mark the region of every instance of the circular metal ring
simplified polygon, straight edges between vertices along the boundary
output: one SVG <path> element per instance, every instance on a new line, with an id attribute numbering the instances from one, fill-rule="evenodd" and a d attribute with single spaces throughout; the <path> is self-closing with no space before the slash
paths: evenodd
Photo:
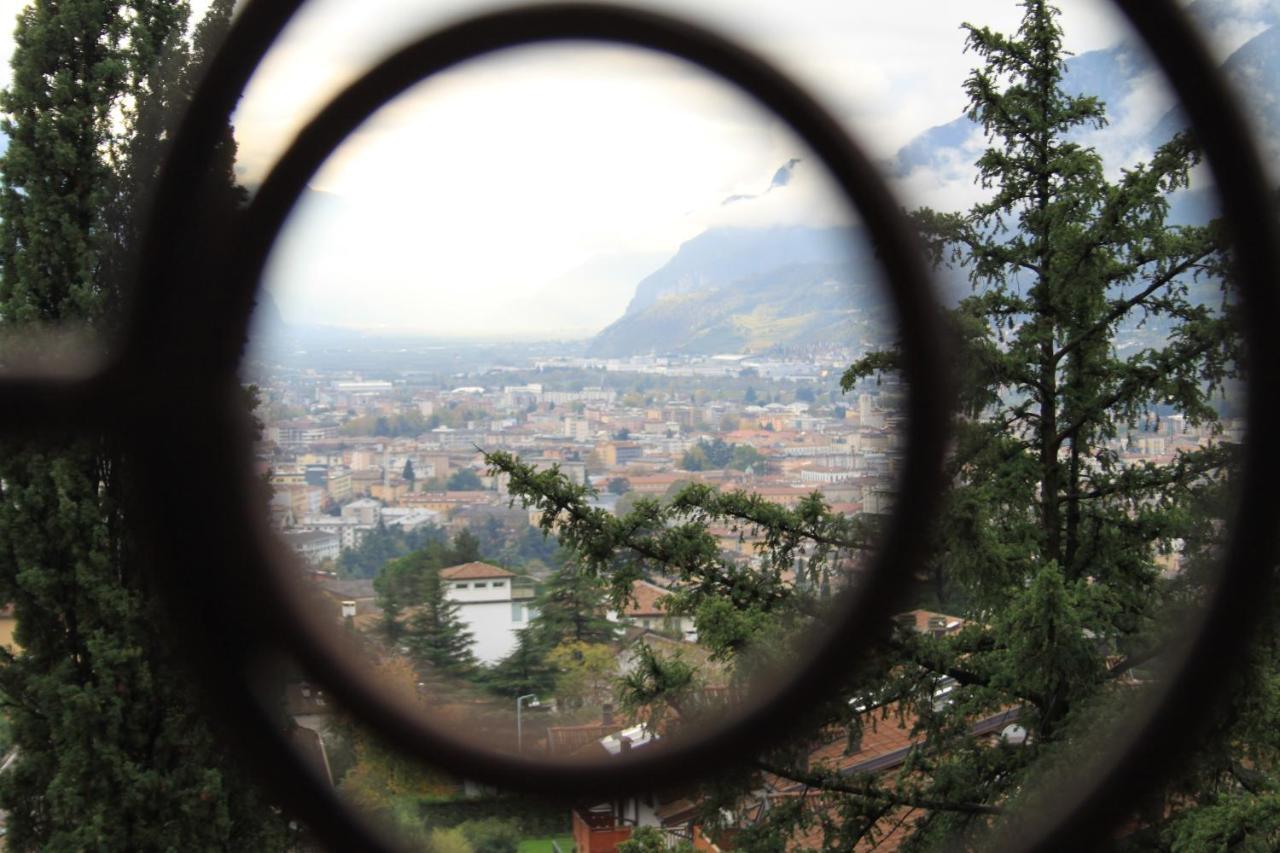
<path id="1" fill-rule="evenodd" d="M 456 62 L 497 49 L 553 39 L 603 40 L 650 48 L 693 61 L 745 89 L 800 132 L 863 211 L 894 277 L 905 341 L 915 360 L 909 365 L 911 454 L 899 511 L 884 548 L 895 566 L 883 563 L 852 616 L 821 649 L 811 666 L 771 702 L 702 743 L 599 770 L 537 764 L 474 753 L 354 686 L 362 678 L 302 634 L 307 619 L 272 585 L 281 621 L 261 634 L 291 648 L 347 704 L 407 752 L 505 787 L 565 793 L 647 788 L 741 753 L 744 742 L 754 749 L 772 734 L 769 723 L 800 712 L 823 691 L 825 677 L 847 667 L 847 644 L 871 641 L 923 545 L 907 515 L 934 507 L 944 408 L 934 387 L 940 377 L 936 332 L 922 268 L 896 205 L 843 133 L 802 91 L 732 44 L 686 24 L 649 13 L 567 4 L 496 13 L 465 22 L 400 51 L 334 101 L 306 130 L 260 191 L 243 236 L 249 263 L 235 280 L 234 323 L 246 324 L 257 270 L 305 179 L 365 116 L 415 81 Z M 1163 693 L 1163 701 L 1092 785 L 1064 793 L 1021 835 L 1002 839 L 1013 847 L 1039 849 L 1089 846 L 1116 820 L 1139 779 L 1189 747 L 1180 733 L 1226 673 L 1220 661 L 1242 647 L 1270 591 L 1275 501 L 1268 488 L 1280 453 L 1257 440 L 1256 427 L 1270 414 L 1269 383 L 1280 373 L 1276 347 L 1265 326 L 1277 309 L 1272 283 L 1280 279 L 1273 214 L 1265 196 L 1263 172 L 1233 100 L 1181 10 L 1167 0 L 1116 0 L 1160 61 L 1192 118 L 1216 176 L 1235 235 L 1249 352 L 1248 437 L 1244 489 L 1223 576 L 1184 663 Z M 246 9 L 179 138 L 157 205 L 138 315 L 137 352 L 149 358 L 178 353 L 176 338 L 158 332 L 174 315 L 169 287 L 185 256 L 172 247 L 186 244 L 180 215 L 192 202 L 183 192 L 184 175 L 199 174 L 249 72 L 299 3 L 256 3 Z M 264 545 L 260 540 L 235 553 L 260 570 Z M 233 436 L 208 446 L 243 456 L 245 439 Z M 242 499 L 241 513 L 227 507 L 224 518 L 242 520 L 247 491 L 241 486 L 221 492 Z M 192 526 L 179 524 L 170 544 L 190 548 Z M 235 382 L 221 367 L 200 377 L 212 382 Z"/>
<path id="2" fill-rule="evenodd" d="M 229 280 L 239 293 L 240 323 L 247 325 L 255 286 L 279 231 L 309 179 L 338 146 L 374 112 L 418 82 L 462 62 L 508 48 L 551 41 L 576 40 L 616 43 L 651 49 L 697 64 L 735 85 L 787 122 L 823 161 L 849 201 L 862 214 L 888 274 L 906 358 L 903 373 L 908 385 L 908 456 L 897 507 L 870 578 L 806 665 L 757 706 L 733 715 L 705 737 L 676 747 L 652 745 L 605 765 L 529 760 L 471 748 L 404 708 L 376 698 L 368 679 L 322 640 L 285 584 L 274 587 L 274 604 L 292 626 L 279 637 L 353 714 L 372 724 L 396 746 L 440 767 L 507 788 L 570 793 L 661 787 L 686 777 L 689 766 L 709 767 L 740 759 L 743 741 L 761 744 L 774 740 L 848 668 L 850 648 L 868 648 L 888 625 L 888 617 L 924 552 L 914 519 L 917 513 L 929 513 L 938 496 L 947 410 L 938 318 L 920 250 L 900 208 L 867 158 L 834 120 L 797 86 L 757 57 L 707 31 L 664 16 L 618 7 L 566 4 L 509 10 L 480 16 L 428 36 L 395 53 L 337 96 L 302 130 L 256 193 L 239 234 Z"/>

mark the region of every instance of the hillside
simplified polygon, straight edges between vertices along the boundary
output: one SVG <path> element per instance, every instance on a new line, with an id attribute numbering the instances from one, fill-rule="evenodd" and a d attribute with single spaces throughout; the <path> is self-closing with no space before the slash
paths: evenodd
<path id="1" fill-rule="evenodd" d="M 625 313 L 629 315 L 648 309 L 664 298 L 720 288 L 747 277 L 793 265 L 859 262 L 857 237 L 850 229 L 783 226 L 765 229 L 730 227 L 712 228 L 683 244 L 672 259 L 655 272 L 641 280 Z"/>
<path id="2" fill-rule="evenodd" d="M 886 294 L 863 267 L 846 264 L 807 263 L 789 265 L 718 286 L 667 294 L 646 307 L 630 311 L 595 337 L 590 350 L 594 355 L 614 357 L 651 352 L 697 354 L 764 352 L 774 346 L 827 342 L 869 346 L 886 342 L 891 335 L 887 324 L 891 317 Z"/>

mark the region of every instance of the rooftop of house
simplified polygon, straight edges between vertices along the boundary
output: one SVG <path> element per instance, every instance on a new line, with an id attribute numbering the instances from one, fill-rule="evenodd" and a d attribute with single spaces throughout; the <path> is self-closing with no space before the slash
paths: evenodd
<path id="1" fill-rule="evenodd" d="M 863 728 L 860 749 L 846 754 L 847 741 L 843 738 L 831 741 L 811 751 L 809 761 L 811 766 L 819 766 L 844 776 L 881 773 L 901 765 L 919 736 L 912 738 L 911 731 L 916 719 L 910 713 L 900 713 L 895 704 L 862 713 Z M 882 829 L 874 835 L 866 835 L 854 850 L 895 851 L 908 836 L 911 825 L 906 819 L 912 810 L 899 809 L 885 814 Z M 754 803 L 748 811 L 757 816 L 759 809 L 768 807 L 768 800 L 783 797 L 802 797 L 811 801 L 816 814 L 827 809 L 819 793 L 797 782 L 779 777 L 769 777 L 772 790 L 770 797 Z M 970 728 L 975 738 L 992 737 L 1018 718 L 1017 708 L 1006 708 L 971 721 Z M 788 849 L 815 849 L 822 846 L 821 824 L 815 823 L 800 831 L 789 840 Z"/>
<path id="2" fill-rule="evenodd" d="M 284 697 L 285 711 L 289 716 L 294 717 L 312 715 L 327 715 L 332 713 L 332 708 L 327 704 L 322 690 L 305 681 L 286 684 Z"/>
<path id="3" fill-rule="evenodd" d="M 666 610 L 657 602 L 670 591 L 647 581 L 638 580 L 633 583 L 630 598 L 623 612 L 627 617 L 665 616 Z"/>
<path id="4" fill-rule="evenodd" d="M 376 597 L 372 579 L 353 579 L 325 578 L 319 582 L 321 587 L 327 592 L 344 599 L 371 599 Z"/>
<path id="5" fill-rule="evenodd" d="M 547 728 L 547 750 L 549 755 L 570 755 L 588 747 L 593 754 L 600 739 L 616 732 L 623 728 L 625 724 L 601 721 L 571 726 L 551 726 Z"/>
<path id="6" fill-rule="evenodd" d="M 516 577 L 515 573 L 483 562 L 471 562 L 439 570 L 439 575 L 442 579 L 451 580 L 467 580 Z"/>
<path id="7" fill-rule="evenodd" d="M 339 541 L 337 535 L 333 533 L 317 531 L 294 532 L 288 531 L 282 534 L 287 543 L 294 547 L 333 542 Z"/>

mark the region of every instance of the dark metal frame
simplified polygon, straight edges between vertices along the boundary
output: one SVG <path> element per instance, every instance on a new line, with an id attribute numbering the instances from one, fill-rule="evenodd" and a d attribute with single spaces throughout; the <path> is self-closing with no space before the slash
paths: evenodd
<path id="1" fill-rule="evenodd" d="M 106 430 L 124 441 L 137 468 L 139 499 L 134 515 L 159 567 L 156 580 L 172 606 L 176 629 L 221 718 L 278 797 L 336 849 L 393 849 L 313 775 L 281 737 L 280 720 L 256 688 L 281 658 L 296 660 L 360 720 L 408 755 L 503 788 L 564 796 L 654 789 L 740 761 L 775 738 L 847 670 L 849 652 L 875 643 L 924 552 L 916 518 L 931 516 L 943 484 L 940 476 L 948 409 L 940 327 L 922 257 L 902 212 L 861 150 L 811 97 L 768 64 L 719 35 L 666 16 L 614 6 L 554 4 L 483 14 L 421 39 L 389 57 L 338 96 L 304 128 L 263 184 L 248 210 L 231 222 L 206 203 L 205 179 L 233 108 L 253 71 L 302 0 L 254 0 L 241 13 L 194 99 L 158 185 L 124 345 L 118 357 L 91 377 L 0 377 L 0 430 Z M 238 365 L 262 265 L 306 180 L 363 119 L 417 81 L 465 60 L 509 47 L 562 40 L 603 41 L 651 49 L 695 63 L 739 87 L 786 121 L 824 162 L 847 198 L 863 215 L 888 274 L 907 358 L 909 454 L 898 500 L 874 573 L 801 671 L 762 702 L 678 749 L 655 745 L 607 765 L 532 762 L 463 743 L 384 695 L 304 605 L 280 566 L 287 558 L 258 513 L 248 472 L 253 435 L 239 404 Z M 1035 814 L 1009 823 L 998 845 L 1015 849 L 1087 849 L 1102 839 L 1129 806 L 1187 747 L 1184 731 L 1203 711 L 1268 601 L 1274 560 L 1275 480 L 1280 449 L 1255 440 L 1252 428 L 1246 450 L 1243 491 L 1220 584 L 1153 709 L 1139 716 L 1128 737 L 1076 786 L 1060 791 Z M 1182 13 L 1168 0 L 1115 0 L 1152 49 L 1187 108 L 1218 182 L 1234 233 L 1249 355 L 1249 424 L 1267 423 L 1270 383 L 1280 365 L 1276 339 L 1266 328 L 1275 311 L 1280 262 L 1263 170 L 1233 100 Z M 186 512 L 196 494 L 207 512 Z M 163 437 L 142 428 L 163 423 Z"/>

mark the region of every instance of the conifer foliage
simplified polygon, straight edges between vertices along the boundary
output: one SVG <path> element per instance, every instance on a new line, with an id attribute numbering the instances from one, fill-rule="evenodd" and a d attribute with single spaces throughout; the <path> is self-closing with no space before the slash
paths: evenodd
<path id="1" fill-rule="evenodd" d="M 847 732 L 851 752 L 878 715 L 910 729 L 914 745 L 897 773 L 851 777 L 807 758 L 812 736 L 758 759 L 758 768 L 809 793 L 770 808 L 736 839 L 744 849 L 783 849 L 797 832 L 822 826 L 826 849 L 852 849 L 896 830 L 908 849 L 980 846 L 983 828 L 1027 790 L 1049 760 L 1068 763 L 1090 744 L 1089 708 L 1125 700 L 1122 676 L 1160 652 L 1158 622 L 1162 604 L 1196 602 L 1207 577 L 1163 578 L 1155 558 L 1180 544 L 1186 564 L 1211 561 L 1234 450 L 1222 440 L 1179 453 L 1169 462 L 1125 460 L 1113 440 L 1174 413 L 1209 436 L 1219 431 L 1216 398 L 1239 374 L 1241 359 L 1227 287 L 1225 239 L 1220 225 L 1178 226 L 1167 222 L 1170 194 L 1185 187 L 1199 156 L 1190 137 L 1178 134 L 1141 163 L 1108 180 L 1101 155 L 1081 142 L 1082 133 L 1105 126 L 1105 105 L 1063 89 L 1065 54 L 1057 10 L 1042 0 L 1024 0 L 1021 26 L 1012 36 L 966 25 L 967 47 L 981 62 L 965 83 L 970 117 L 983 126 L 989 146 L 976 165 L 987 199 L 965 212 L 918 211 L 914 217 L 937 265 L 966 270 L 973 292 L 949 312 L 960 348 L 956 375 L 961 406 L 948 465 L 951 487 L 932 532 L 928 585 L 913 604 L 964 617 L 966 628 L 941 638 L 898 627 L 825 708 L 813 708 L 812 730 Z M 747 495 L 688 485 L 666 505 L 642 501 L 621 519 L 590 506 L 588 492 L 550 471 L 537 472 L 505 453 L 487 456 L 493 471 L 508 474 L 510 494 L 541 511 L 544 524 L 620 597 L 633 578 L 656 572 L 676 581 L 670 607 L 695 619 L 700 640 L 738 672 L 747 647 L 786 647 L 773 639 L 805 632 L 813 594 L 778 579 L 802 551 L 812 572 L 824 572 L 844 553 L 858 550 L 875 527 L 834 514 L 818 494 L 789 509 Z M 1150 838 L 1210 837 L 1228 813 L 1248 811 L 1247 802 L 1223 796 L 1214 819 L 1183 818 L 1181 829 L 1159 826 L 1190 799 L 1173 789 L 1148 818 Z M 723 561 L 708 525 L 734 525 L 760 535 L 766 545 L 754 572 Z M 1013 708 L 1028 736 L 1018 748 L 979 745 L 970 726 Z M 1226 780 L 1232 766 L 1267 791 L 1271 777 L 1227 744 L 1226 725 L 1213 778 L 1237 796 L 1249 787 Z M 707 787 L 708 821 L 764 782 L 760 775 Z M 672 684 L 685 691 L 689 680 L 655 662 L 631 681 L 651 704 Z M 900 354 L 886 350 L 860 359 L 843 376 L 843 388 L 898 365 Z M 1270 804 L 1254 799 L 1250 819 L 1262 824 Z"/>
<path id="2" fill-rule="evenodd" d="M 131 538 L 125 511 L 130 478 L 120 450 L 104 437 L 46 437 L 28 440 L 6 439 L 0 447 L 0 598 L 16 607 L 19 652 L 0 661 L 0 696 L 11 721 L 18 757 L 0 779 L 0 805 L 8 814 L 8 846 L 24 850 L 274 850 L 289 843 L 283 821 L 238 771 L 199 713 L 195 689 L 170 654 L 161 606 L 148 584 L 142 549 Z M 137 207 L 155 170 L 158 149 L 193 81 L 192 63 L 203 60 L 229 21 L 231 2 L 218 0 L 198 30 L 194 56 L 186 40 L 187 5 L 153 0 L 109 4 L 91 0 L 34 0 L 18 17 L 12 84 L 0 100 L 9 147 L 0 163 L 0 325 L 9 334 L 45 324 L 71 324 L 97 331 L 99 355 L 108 348 L 128 253 L 135 245 Z M 238 197 L 227 168 L 227 199 Z"/>
<path id="3" fill-rule="evenodd" d="M 463 674 L 472 669 L 476 663 L 470 649 L 474 638 L 459 615 L 460 605 L 447 597 L 445 585 L 437 570 L 424 573 L 421 586 L 422 600 L 417 610 L 412 616 L 404 639 L 410 653 L 417 661 L 442 673 Z"/>
<path id="4" fill-rule="evenodd" d="M 476 664 L 471 648 L 473 637 L 459 613 L 460 605 L 447 597 L 446 585 L 439 575 L 441 569 L 479 559 L 478 542 L 467 530 L 455 535 L 452 544 L 441 541 L 429 542 L 426 547 L 386 563 L 373 582 L 383 614 L 380 631 L 387 641 L 404 646 L 424 671 L 441 675 L 460 676 L 471 672 Z"/>

